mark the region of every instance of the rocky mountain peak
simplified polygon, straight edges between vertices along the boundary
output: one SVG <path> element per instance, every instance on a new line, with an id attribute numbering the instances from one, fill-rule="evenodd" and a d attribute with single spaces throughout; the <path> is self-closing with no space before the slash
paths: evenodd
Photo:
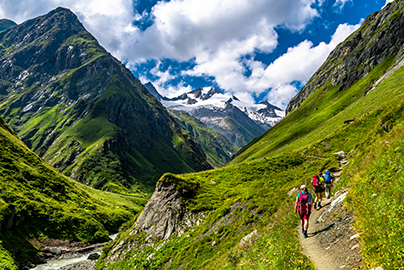
<path id="1" fill-rule="evenodd" d="M 151 82 L 149 82 L 144 85 L 149 92 L 158 100 L 161 101 L 163 98 Z"/>

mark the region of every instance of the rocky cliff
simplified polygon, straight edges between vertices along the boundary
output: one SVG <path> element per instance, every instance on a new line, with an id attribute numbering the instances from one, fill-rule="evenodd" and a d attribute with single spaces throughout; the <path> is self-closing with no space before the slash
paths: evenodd
<path id="1" fill-rule="evenodd" d="M 176 173 L 197 171 L 212 168 L 206 161 L 206 156 L 196 141 L 179 127 L 164 108 L 132 74 L 129 70 L 100 46 L 95 38 L 88 33 L 70 10 L 59 8 L 44 16 L 34 19 L 0 32 L 0 113 L 28 146 L 49 163 L 70 177 L 98 188 L 103 188 L 113 191 L 126 192 L 127 189 L 151 191 L 159 177 L 165 172 L 170 171 Z"/>
<path id="2" fill-rule="evenodd" d="M 378 64 L 383 62 L 386 58 L 400 56 L 404 49 L 404 28 L 403 1 L 396 1 L 388 4 L 383 10 L 374 13 L 367 17 L 362 26 L 347 39 L 336 47 L 331 53 L 326 61 L 322 66 L 312 77 L 309 81 L 290 102 L 286 109 L 286 114 L 297 108 L 305 100 L 317 89 L 329 82 L 333 85 L 338 87 L 338 91 L 343 91 L 351 86 L 357 81 L 363 78 Z"/>

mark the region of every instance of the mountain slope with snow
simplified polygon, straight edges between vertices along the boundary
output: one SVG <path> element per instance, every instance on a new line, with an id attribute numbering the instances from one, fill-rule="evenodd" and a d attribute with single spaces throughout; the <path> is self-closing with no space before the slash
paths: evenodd
<path id="1" fill-rule="evenodd" d="M 278 122 L 284 117 L 284 113 L 281 109 L 266 102 L 255 104 L 241 101 L 233 95 L 228 93 L 223 93 L 212 87 L 199 88 L 174 98 L 165 98 L 160 95 L 150 82 L 147 85 L 148 90 L 159 99 L 162 104 L 167 108 L 179 111 L 184 111 L 198 119 L 208 126 L 220 132 L 229 140 L 237 146 L 242 147 L 247 144 L 256 137 L 259 136 Z"/>

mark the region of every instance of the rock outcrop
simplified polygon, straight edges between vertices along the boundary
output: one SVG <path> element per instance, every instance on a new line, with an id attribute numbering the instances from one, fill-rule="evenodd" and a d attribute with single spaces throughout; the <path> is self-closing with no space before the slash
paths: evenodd
<path id="1" fill-rule="evenodd" d="M 329 82 L 334 86 L 339 86 L 338 91 L 342 91 L 350 87 L 358 80 L 363 78 L 377 65 L 389 57 L 396 57 L 401 55 L 404 50 L 404 16 L 403 11 L 404 1 L 398 0 L 388 4 L 383 10 L 374 13 L 367 17 L 360 28 L 347 39 L 333 50 L 326 61 L 318 71 L 313 75 L 309 81 L 294 98 L 292 98 L 285 111 L 287 114 L 294 110 L 316 90 Z M 397 63 L 401 62 L 402 58 L 398 57 Z"/>
<path id="2" fill-rule="evenodd" d="M 144 232 L 148 235 L 158 239 L 165 240 L 169 239 L 174 233 L 180 236 L 183 234 L 186 228 L 190 228 L 194 225 L 199 223 L 199 217 L 186 209 L 181 205 L 181 197 L 185 194 L 190 191 L 179 188 L 177 184 L 174 182 L 165 183 L 160 181 L 157 186 L 153 195 L 145 207 L 142 213 L 137 220 L 134 227 L 131 232 L 132 233 Z"/>

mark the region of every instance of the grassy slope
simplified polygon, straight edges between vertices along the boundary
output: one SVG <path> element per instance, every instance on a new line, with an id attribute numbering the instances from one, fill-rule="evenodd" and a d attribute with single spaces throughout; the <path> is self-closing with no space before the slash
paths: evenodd
<path id="1" fill-rule="evenodd" d="M 210 164 L 215 167 L 222 167 L 229 161 L 231 156 L 237 152 L 238 148 L 230 142 L 219 132 L 213 129 L 208 127 L 197 119 L 184 112 L 181 112 L 170 110 L 171 115 L 176 119 L 182 129 L 189 131 L 194 138 L 199 142 L 207 156 L 207 158 Z"/>
<path id="2" fill-rule="evenodd" d="M 297 218 L 292 214 L 293 198 L 285 195 L 291 188 L 310 181 L 310 176 L 320 169 L 329 168 L 334 171 L 338 165 L 334 153 L 338 151 L 349 153 L 349 165 L 344 168 L 343 177 L 337 188 L 351 186 L 345 206 L 355 210 L 356 228 L 361 235 L 360 240 L 364 267 L 382 266 L 384 270 L 404 268 L 403 215 L 404 196 L 402 170 L 403 166 L 404 98 L 402 78 L 404 74 L 403 67 L 365 96 L 364 95 L 374 80 L 378 79 L 394 62 L 395 58 L 386 58 L 365 77 L 343 91 L 329 83 L 319 88 L 297 109 L 263 135 L 245 147 L 227 167 L 207 172 L 178 176 L 179 180 L 173 180 L 167 175 L 159 181 L 176 181 L 185 187 L 194 189 L 195 197 L 182 199 L 188 210 L 206 213 L 206 219 L 186 235 L 160 244 L 158 251 L 151 247 L 139 253 L 129 252 L 125 261 L 111 265 L 110 269 L 130 269 L 135 266 L 141 269 L 160 269 L 167 263 L 167 269 L 185 268 L 190 269 L 301 269 L 313 267 L 301 252 L 296 235 Z M 252 242 L 245 245 L 238 244 L 241 238 L 254 229 L 258 231 Z M 122 235 L 120 239 L 140 242 L 144 241 L 141 235 Z M 232 214 L 231 206 L 236 203 L 247 206 Z M 236 215 L 236 222 L 225 224 L 231 215 Z M 352 124 L 343 124 L 346 119 L 356 119 Z M 389 126 L 390 132 L 384 130 L 379 123 Z M 114 247 L 115 243 L 107 247 L 105 251 Z M 153 252 L 153 259 L 145 260 Z M 101 262 L 100 268 L 106 265 Z"/>
<path id="3" fill-rule="evenodd" d="M 117 230 L 121 224 L 133 218 L 144 206 L 146 199 L 141 197 L 124 196 L 92 189 L 67 178 L 57 172 L 32 152 L 21 142 L 0 117 L 0 215 L 2 220 L 15 209 L 16 219 L 21 224 L 12 230 L 1 233 L 0 240 L 7 251 L 0 249 L 0 264 L 7 265 L 11 257 L 21 262 L 31 259 L 36 248 L 28 243 L 26 239 L 35 238 L 41 239 L 45 238 L 68 239 L 90 243 L 98 242 L 107 240 L 108 234 L 107 228 L 111 230 Z"/>

